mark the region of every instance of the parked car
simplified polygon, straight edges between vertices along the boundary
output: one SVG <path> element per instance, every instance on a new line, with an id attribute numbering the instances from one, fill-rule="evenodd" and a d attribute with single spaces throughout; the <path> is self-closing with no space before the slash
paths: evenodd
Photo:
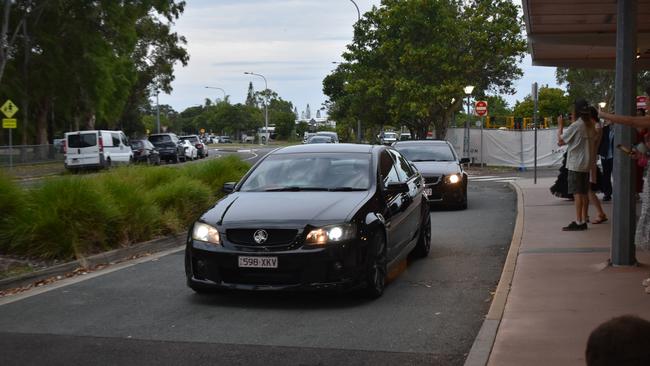
<path id="1" fill-rule="evenodd" d="M 405 133 L 400 133 L 399 141 L 407 141 L 412 140 L 412 138 L 411 133 L 407 132 Z"/>
<path id="2" fill-rule="evenodd" d="M 455 206 L 460 209 L 466 209 L 468 205 L 467 193 L 468 175 L 463 168 L 462 164 L 470 162 L 467 158 L 459 159 L 452 145 L 448 141 L 432 140 L 418 140 L 414 141 L 401 141 L 394 144 L 394 148 L 401 153 L 415 165 L 425 179 L 425 190 L 429 203 L 441 203 Z"/>
<path id="3" fill-rule="evenodd" d="M 137 162 L 143 162 L 148 163 L 154 165 L 159 165 L 161 160 L 160 155 L 154 145 L 149 141 L 145 139 L 141 140 L 131 140 L 130 145 L 133 151 L 134 161 Z"/>
<path id="4" fill-rule="evenodd" d="M 176 134 L 172 133 L 161 133 L 159 134 L 153 134 L 149 136 L 148 140 L 155 146 L 159 153 L 161 159 L 170 162 L 177 163 L 181 160 L 185 159 L 184 149 L 180 145 L 180 141 Z"/>
<path id="5" fill-rule="evenodd" d="M 229 136 L 219 136 L 218 139 L 218 143 L 232 143 L 232 142 Z"/>
<path id="6" fill-rule="evenodd" d="M 306 144 L 325 143 L 334 143 L 333 139 L 329 136 L 325 135 L 316 135 L 309 137 L 306 142 Z"/>
<path id="7" fill-rule="evenodd" d="M 384 290 L 387 272 L 410 254 L 428 256 L 431 241 L 430 218 L 422 177 L 400 153 L 389 147 L 351 144 L 310 144 L 279 148 L 259 160 L 239 182 L 224 183 L 223 190 L 229 194 L 200 216 L 188 233 L 185 255 L 187 285 L 198 293 L 217 288 L 255 290 L 276 290 L 334 288 L 350 289 L 361 288 L 371 297 L 381 296 Z"/>
<path id="8" fill-rule="evenodd" d="M 126 136 L 122 131 L 100 130 L 90 130 L 86 131 L 77 131 L 65 133 L 64 142 L 64 148 L 65 156 L 64 165 L 66 169 L 73 170 L 84 168 L 107 168 L 114 164 L 129 164 L 133 159 L 133 153 Z"/>
<path id="9" fill-rule="evenodd" d="M 190 160 L 194 160 L 198 159 L 198 150 L 193 143 L 189 140 L 181 140 L 180 146 L 181 145 L 184 149 L 184 161 Z"/>
<path id="10" fill-rule="evenodd" d="M 190 135 L 186 136 L 180 136 L 179 139 L 182 140 L 188 140 L 194 145 L 197 150 L 198 157 L 201 158 L 208 156 L 208 150 L 206 145 L 204 145 L 198 135 Z"/>
<path id="11" fill-rule="evenodd" d="M 304 134 L 302 143 L 305 144 L 307 143 L 308 139 L 312 136 L 316 135 L 316 133 L 305 132 Z"/>
<path id="12" fill-rule="evenodd" d="M 398 135 L 397 137 L 397 133 L 393 132 L 383 132 L 380 136 L 380 143 L 386 145 L 390 145 L 397 141 Z"/>
<path id="13" fill-rule="evenodd" d="M 339 142 L 338 134 L 336 132 L 328 131 L 318 131 L 317 133 L 316 131 L 316 135 L 322 135 L 331 137 L 332 141 L 332 142 L 336 143 L 340 143 Z"/>

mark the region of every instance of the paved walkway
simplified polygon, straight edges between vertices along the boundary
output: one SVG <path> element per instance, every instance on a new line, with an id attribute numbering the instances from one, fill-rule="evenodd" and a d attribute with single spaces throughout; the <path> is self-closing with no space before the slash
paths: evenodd
<path id="1" fill-rule="evenodd" d="M 564 232 L 560 229 L 574 219 L 574 209 L 573 202 L 553 197 L 548 190 L 555 178 L 541 178 L 536 186 L 531 179 L 521 179 L 516 181 L 523 194 L 523 230 L 511 287 L 489 360 L 489 365 L 585 365 L 584 353 L 588 336 L 595 327 L 613 317 L 625 314 L 634 314 L 650 320 L 650 294 L 645 293 L 641 283 L 644 278 L 650 277 L 650 253 L 637 251 L 637 260 L 642 264 L 632 267 L 612 267 L 607 265 L 610 256 L 611 219 L 611 203 L 605 203 L 604 207 L 610 218 L 609 222 L 599 225 L 589 225 L 589 230 L 581 232 Z M 591 217 L 597 216 L 592 208 Z"/>

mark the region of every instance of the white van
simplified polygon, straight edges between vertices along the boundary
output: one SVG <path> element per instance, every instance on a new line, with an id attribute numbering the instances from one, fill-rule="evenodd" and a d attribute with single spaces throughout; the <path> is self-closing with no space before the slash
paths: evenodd
<path id="1" fill-rule="evenodd" d="M 133 153 L 126 136 L 122 131 L 98 130 L 67 132 L 64 139 L 65 165 L 66 169 L 73 170 L 83 168 L 107 168 L 114 164 L 128 164 L 132 162 L 133 158 Z"/>

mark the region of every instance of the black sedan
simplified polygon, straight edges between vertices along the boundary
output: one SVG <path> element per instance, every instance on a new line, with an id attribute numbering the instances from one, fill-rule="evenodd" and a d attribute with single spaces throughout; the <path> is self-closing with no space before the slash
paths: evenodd
<path id="1" fill-rule="evenodd" d="M 425 191 L 430 203 L 441 203 L 453 206 L 460 209 L 466 209 L 468 205 L 467 194 L 468 174 L 464 171 L 462 164 L 469 162 L 469 158 L 459 159 L 452 145 L 448 141 L 430 140 L 423 140 L 419 141 L 397 141 L 393 146 L 415 165 L 425 179 L 426 185 Z"/>
<path id="2" fill-rule="evenodd" d="M 144 140 L 131 140 L 130 145 L 133 151 L 133 157 L 135 162 L 143 162 L 148 163 L 154 165 L 159 165 L 161 160 L 160 155 L 158 151 L 150 141 L 142 139 Z"/>
<path id="3" fill-rule="evenodd" d="M 412 252 L 415 256 L 426 256 L 430 249 L 431 236 L 429 211 L 424 192 L 424 182 L 421 176 L 400 153 L 389 147 L 347 144 L 313 144 L 281 148 L 272 152 L 262 159 L 237 183 L 225 183 L 224 190 L 230 193 L 199 218 L 190 229 L 187 238 L 185 267 L 188 286 L 198 292 L 219 288 L 255 290 L 316 289 L 334 288 L 345 289 L 362 288 L 369 297 L 382 296 L 388 271 Z"/>

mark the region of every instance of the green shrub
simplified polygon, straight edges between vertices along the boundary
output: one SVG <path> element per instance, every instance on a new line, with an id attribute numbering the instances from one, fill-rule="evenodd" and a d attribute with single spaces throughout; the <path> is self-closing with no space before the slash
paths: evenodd
<path id="1" fill-rule="evenodd" d="M 13 224 L 13 218 L 20 215 L 20 212 L 26 208 L 25 196 L 20 188 L 6 175 L 0 172 L 0 252 L 4 253 L 9 252 L 9 246 L 13 239 L 10 229 Z"/>
<path id="2" fill-rule="evenodd" d="M 251 168 L 249 164 L 234 156 L 229 156 L 223 158 L 209 161 L 199 164 L 184 167 L 185 173 L 191 177 L 199 180 L 206 184 L 215 193 L 220 192 L 224 182 L 237 181 Z"/>
<path id="3" fill-rule="evenodd" d="M 116 219 L 117 225 L 110 229 L 114 234 L 119 244 L 137 243 L 137 242 L 149 240 L 162 232 L 161 221 L 161 213 L 159 207 L 149 200 L 146 191 L 137 179 L 123 179 L 126 178 L 117 174 L 102 177 L 102 185 L 104 190 L 118 211 L 118 216 Z"/>
<path id="4" fill-rule="evenodd" d="M 182 227 L 185 228 L 192 222 L 204 211 L 209 207 L 214 198 L 210 189 L 200 181 L 181 175 L 175 180 L 160 185 L 153 189 L 149 194 L 151 201 L 155 203 L 168 216 L 172 211 L 178 219 Z"/>
<path id="5" fill-rule="evenodd" d="M 8 231 L 13 240 L 9 245 L 13 253 L 39 257 L 67 259 L 75 257 L 79 258 L 102 249 L 108 249 L 115 246 L 110 229 L 117 222 L 118 210 L 106 196 L 102 195 L 97 186 L 91 179 L 80 177 L 64 177 L 47 181 L 41 188 L 29 192 L 27 208 L 11 219 L 12 226 Z"/>

